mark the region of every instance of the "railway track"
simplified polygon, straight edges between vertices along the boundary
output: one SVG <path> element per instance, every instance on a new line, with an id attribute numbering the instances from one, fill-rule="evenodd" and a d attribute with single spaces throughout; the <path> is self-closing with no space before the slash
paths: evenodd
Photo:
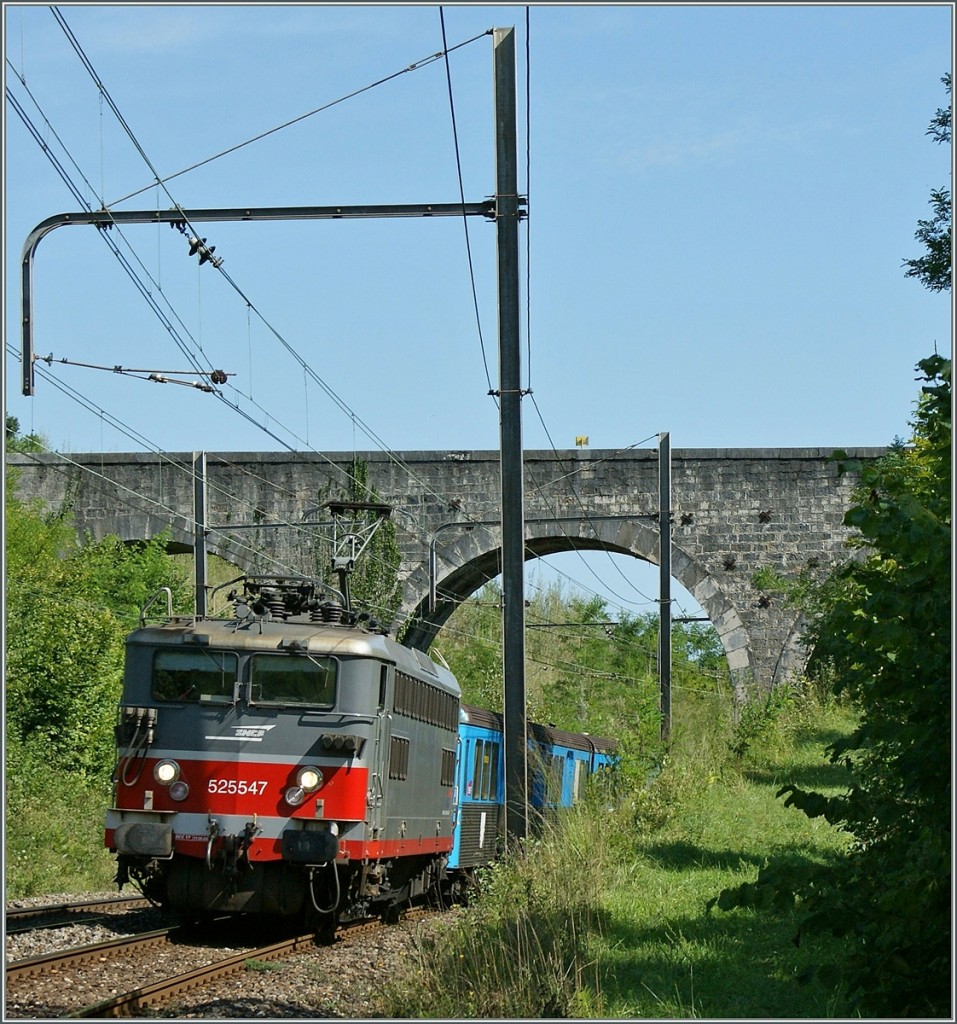
<path id="1" fill-rule="evenodd" d="M 246 971 L 253 966 L 287 958 L 323 945 L 314 934 L 286 936 L 263 946 L 224 950 L 215 929 L 200 931 L 182 926 L 171 927 L 59 951 L 9 963 L 6 970 L 7 1014 L 11 1017 L 53 1016 L 75 1018 L 104 1018 L 137 1015 L 175 999 L 191 995 L 214 982 Z M 341 926 L 336 938 L 342 940 L 385 927 L 377 920 Z M 405 921 L 428 915 L 429 911 L 408 911 Z M 127 988 L 130 977 L 145 981 L 134 989 Z"/>
<path id="2" fill-rule="evenodd" d="M 29 907 L 8 907 L 5 912 L 7 934 L 19 934 L 27 931 L 58 927 L 100 919 L 115 912 L 145 908 L 152 905 L 146 899 L 139 897 L 116 897 L 109 899 L 86 900 Z"/>
<path id="3" fill-rule="evenodd" d="M 250 962 L 269 962 L 316 946 L 316 938 L 313 933 L 286 939 L 276 943 L 232 955 L 192 970 L 172 976 L 87 1006 L 69 1016 L 75 1018 L 133 1017 L 138 1011 L 164 1003 L 217 980 L 244 971 Z"/>

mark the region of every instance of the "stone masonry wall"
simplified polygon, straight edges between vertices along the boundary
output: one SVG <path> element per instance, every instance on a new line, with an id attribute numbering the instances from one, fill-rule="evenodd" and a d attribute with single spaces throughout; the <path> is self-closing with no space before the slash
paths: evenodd
<path id="1" fill-rule="evenodd" d="M 736 685 L 742 692 L 752 683 L 771 686 L 802 667 L 805 654 L 797 644 L 798 624 L 794 611 L 764 597 L 752 584 L 753 572 L 765 566 L 793 574 L 812 561 L 823 566 L 846 556 L 843 518 L 855 479 L 840 477 L 828 458 L 832 449 L 677 449 L 672 451 L 672 575 L 698 599 L 721 636 Z M 422 626 L 409 632 L 417 646 L 425 646 L 457 603 L 497 571 L 500 508 L 499 457 L 496 451 L 357 453 L 382 501 L 392 504 L 402 555 L 400 578 L 405 586 L 401 617 Z M 317 573 L 316 529 L 300 524 L 329 518 L 320 507 L 327 499 L 342 497 L 353 453 L 207 453 L 208 548 L 249 573 Z M 525 452 L 526 544 L 537 555 L 575 548 L 602 548 L 658 562 L 658 451 L 563 450 Z M 39 499 L 49 507 L 71 503 L 78 532 L 137 541 L 170 528 L 175 546 L 191 548 L 193 521 L 193 455 L 192 454 L 7 455 L 21 497 Z M 444 597 L 435 610 L 428 609 L 430 544 L 435 546 L 435 582 Z M 884 449 L 854 449 L 857 458 L 877 458 Z"/>

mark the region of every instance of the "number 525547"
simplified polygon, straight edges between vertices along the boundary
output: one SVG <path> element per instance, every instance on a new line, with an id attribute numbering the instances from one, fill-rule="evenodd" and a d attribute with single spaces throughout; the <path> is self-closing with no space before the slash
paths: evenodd
<path id="1" fill-rule="evenodd" d="M 267 790 L 267 782 L 262 780 L 252 781 L 229 779 L 214 779 L 208 780 L 208 792 L 214 794 L 226 794 L 241 795 L 245 794 L 262 795 Z"/>

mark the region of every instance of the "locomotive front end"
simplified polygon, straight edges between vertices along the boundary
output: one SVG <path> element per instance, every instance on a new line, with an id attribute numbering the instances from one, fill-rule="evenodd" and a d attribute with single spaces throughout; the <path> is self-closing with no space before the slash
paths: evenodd
<path id="1" fill-rule="evenodd" d="M 375 640 L 331 627 L 255 618 L 245 624 L 232 620 L 173 620 L 161 626 L 140 629 L 128 639 L 123 699 L 116 728 L 118 757 L 114 778 L 114 801 L 106 816 L 106 843 L 118 856 L 117 882 L 134 881 L 147 896 L 183 914 L 222 911 L 292 914 L 329 910 L 337 898 L 338 875 L 333 866 L 344 857 L 339 838 L 364 832 L 370 773 L 367 756 L 377 727 L 380 679 L 388 666 L 374 655 Z"/>
<path id="2" fill-rule="evenodd" d="M 123 696 L 118 714 L 113 806 L 106 813 L 105 844 L 117 854 L 117 883 L 133 883 L 149 898 L 188 918 L 223 912 L 302 916 L 312 926 L 394 910 L 399 904 L 440 885 L 452 843 L 452 804 L 459 689 L 450 672 L 327 604 L 318 607 L 309 588 L 266 590 L 286 597 L 237 603 L 235 619 L 175 618 L 136 630 L 127 640 Z"/>

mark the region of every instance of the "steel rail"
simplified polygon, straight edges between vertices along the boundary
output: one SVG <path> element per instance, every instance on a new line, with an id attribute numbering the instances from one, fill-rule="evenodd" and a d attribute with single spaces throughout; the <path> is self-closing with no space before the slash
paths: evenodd
<path id="1" fill-rule="evenodd" d="M 168 1001 L 178 995 L 209 984 L 216 980 L 245 970 L 248 961 L 273 960 L 319 944 L 314 932 L 281 941 L 261 948 L 245 951 L 185 973 L 107 999 L 83 1008 L 66 1016 L 72 1018 L 93 1018 L 128 1017 L 134 1015 L 138 1010 Z"/>
<path id="2" fill-rule="evenodd" d="M 279 959 L 313 947 L 327 946 L 314 932 L 279 941 L 257 949 L 247 950 L 188 972 L 92 1004 L 66 1016 L 72 1018 L 97 1018 L 130 1017 L 139 1010 L 169 1001 L 177 996 L 205 986 L 224 977 L 243 972 L 250 961 L 265 961 Z M 336 936 L 342 937 L 346 934 L 377 930 L 388 926 L 376 918 L 340 925 Z M 430 915 L 433 911 L 423 908 L 407 908 L 399 920 L 409 921 Z"/>
<path id="3" fill-rule="evenodd" d="M 90 917 L 101 916 L 112 910 L 121 910 L 145 908 L 153 905 L 143 897 L 126 897 L 120 896 L 108 899 L 87 900 L 29 907 L 7 907 L 4 914 L 7 934 L 14 934 L 30 930 L 58 926 L 58 923 L 47 923 L 35 924 L 29 923 L 39 918 L 63 916 L 66 925 L 88 920 Z"/>
<path id="4" fill-rule="evenodd" d="M 146 948 L 167 943 L 174 934 L 182 934 L 182 926 L 172 926 L 153 931 L 73 948 L 66 950 L 54 951 L 40 956 L 11 962 L 7 965 L 5 974 L 7 983 L 65 967 L 69 967 L 99 959 L 105 953 Z"/>

